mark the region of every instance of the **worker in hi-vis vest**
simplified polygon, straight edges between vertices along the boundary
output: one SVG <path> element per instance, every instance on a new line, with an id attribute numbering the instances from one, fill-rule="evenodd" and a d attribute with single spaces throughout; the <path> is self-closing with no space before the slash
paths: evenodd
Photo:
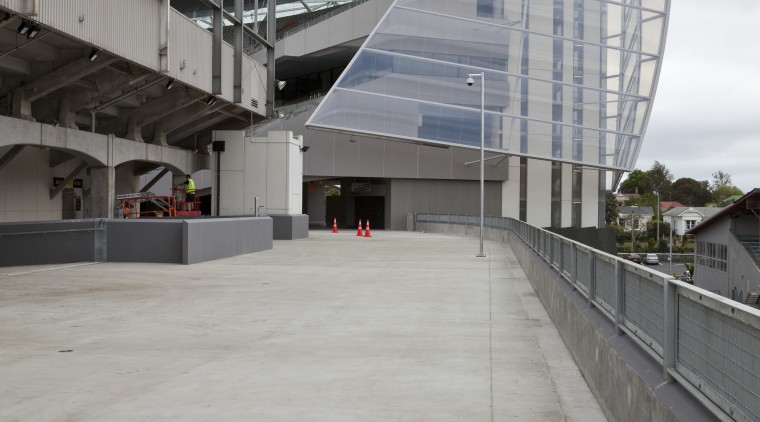
<path id="1" fill-rule="evenodd" d="M 196 188 L 193 180 L 190 174 L 185 174 L 186 179 L 184 183 L 186 185 L 185 190 L 185 202 L 189 205 L 189 209 L 192 210 L 193 208 L 193 203 L 195 199 Z"/>

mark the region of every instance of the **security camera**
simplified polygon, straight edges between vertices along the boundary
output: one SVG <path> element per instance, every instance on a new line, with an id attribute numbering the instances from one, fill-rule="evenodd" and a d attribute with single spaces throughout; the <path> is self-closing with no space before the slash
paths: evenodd
<path id="1" fill-rule="evenodd" d="M 472 86 L 474 83 L 474 79 L 472 77 L 468 77 L 468 80 L 467 78 L 466 82 L 468 86 Z"/>

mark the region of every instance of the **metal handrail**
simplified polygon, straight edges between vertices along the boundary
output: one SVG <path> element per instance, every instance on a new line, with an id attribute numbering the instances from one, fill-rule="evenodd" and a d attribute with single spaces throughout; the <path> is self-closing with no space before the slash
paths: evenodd
<path id="1" fill-rule="evenodd" d="M 631 262 L 518 220 L 505 217 L 488 217 L 487 227 L 511 232 L 543 259 L 595 307 L 614 322 L 617 330 L 626 334 L 663 367 L 663 378 L 677 382 L 721 419 L 744 421 L 760 421 L 760 379 L 753 368 L 760 367 L 760 349 L 755 346 L 760 343 L 760 311 L 698 287 L 677 280 L 665 274 Z M 414 220 L 415 226 L 419 223 L 476 225 L 477 219 L 457 216 L 456 223 L 451 223 L 449 214 L 416 213 Z"/>

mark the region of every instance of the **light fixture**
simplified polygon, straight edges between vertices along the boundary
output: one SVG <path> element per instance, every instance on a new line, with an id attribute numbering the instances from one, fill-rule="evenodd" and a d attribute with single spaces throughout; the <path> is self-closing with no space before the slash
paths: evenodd
<path id="1" fill-rule="evenodd" d="M 93 48 L 89 54 L 88 59 L 89 57 L 89 61 L 95 61 L 98 57 L 100 53 L 100 50 L 96 48 Z"/>
<path id="2" fill-rule="evenodd" d="M 174 85 L 175 81 L 175 79 L 170 79 L 167 83 L 165 87 L 167 90 L 171 90 Z"/>
<path id="3" fill-rule="evenodd" d="M 39 33 L 41 29 L 39 26 L 35 25 L 34 25 L 28 30 L 27 37 L 29 39 L 31 39 L 37 36 Z"/>
<path id="4" fill-rule="evenodd" d="M 23 35 L 27 34 L 27 33 L 32 26 L 28 21 L 24 20 L 22 20 L 22 21 L 17 30 L 17 31 L 19 35 Z"/>
<path id="5" fill-rule="evenodd" d="M 286 117 L 286 113 L 282 110 L 278 110 L 276 111 L 278 118 L 283 119 Z"/>
<path id="6" fill-rule="evenodd" d="M 213 106 L 217 101 L 217 100 L 214 96 L 210 96 L 206 101 L 206 104 L 210 106 Z"/>
<path id="7" fill-rule="evenodd" d="M 303 152 L 307 152 L 310 148 L 309 146 L 304 146 L 300 148 L 300 151 Z"/>
<path id="8" fill-rule="evenodd" d="M 275 80 L 276 84 L 276 87 L 281 91 L 283 90 L 287 83 L 286 81 Z"/>

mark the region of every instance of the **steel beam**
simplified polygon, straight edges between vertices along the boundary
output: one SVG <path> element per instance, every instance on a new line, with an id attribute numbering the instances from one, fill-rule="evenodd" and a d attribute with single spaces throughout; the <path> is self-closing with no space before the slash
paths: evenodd
<path id="1" fill-rule="evenodd" d="M 266 116 L 270 118 L 274 116 L 275 78 L 275 53 L 274 48 L 267 48 L 267 67 Z M 268 0 L 267 25 L 267 38 L 273 45 L 276 41 L 276 1 Z"/>
<path id="2" fill-rule="evenodd" d="M 222 93 L 222 52 L 223 30 L 223 16 L 221 8 L 214 8 L 213 13 L 213 27 L 212 50 L 212 94 L 217 95 Z"/>
<path id="3" fill-rule="evenodd" d="M 233 82 L 233 102 L 238 104 L 242 103 L 242 76 L 243 54 L 243 0 L 235 0 L 235 14 L 239 21 L 235 23 L 234 30 L 234 38 L 233 43 L 234 49 Z"/>

